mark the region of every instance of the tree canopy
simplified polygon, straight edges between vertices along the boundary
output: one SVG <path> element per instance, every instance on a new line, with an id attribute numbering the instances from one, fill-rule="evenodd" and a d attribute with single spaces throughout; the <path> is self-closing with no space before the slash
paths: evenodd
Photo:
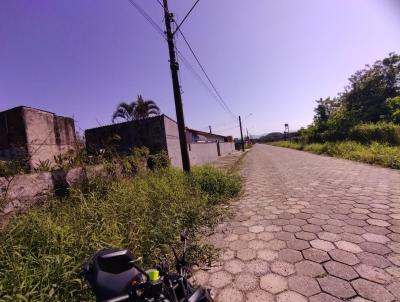
<path id="1" fill-rule="evenodd" d="M 153 100 L 144 100 L 142 95 L 138 95 L 137 100 L 133 102 L 129 103 L 123 102 L 118 105 L 116 110 L 112 116 L 112 122 L 119 118 L 124 120 L 129 121 L 147 118 L 151 116 L 155 116 L 160 114 L 160 109 Z"/>
<path id="2" fill-rule="evenodd" d="M 357 124 L 366 123 L 389 122 L 400 123 L 400 55 L 391 52 L 388 57 L 375 62 L 372 66 L 366 65 L 365 68 L 354 73 L 349 79 L 349 83 L 337 97 L 333 98 L 320 98 L 317 102 L 313 124 L 301 131 L 302 135 L 313 141 L 317 141 L 338 140 L 346 138 L 351 128 Z"/>

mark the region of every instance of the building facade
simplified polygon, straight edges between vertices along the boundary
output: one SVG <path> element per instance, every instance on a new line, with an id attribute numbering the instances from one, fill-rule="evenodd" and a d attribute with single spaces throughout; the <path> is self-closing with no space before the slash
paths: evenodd
<path id="1" fill-rule="evenodd" d="M 86 130 L 85 133 L 86 147 L 89 153 L 97 153 L 110 146 L 121 152 L 126 152 L 135 147 L 146 146 L 152 154 L 165 150 L 170 158 L 172 166 L 178 167 L 182 167 L 180 144 L 177 122 L 165 115 L 161 115 L 150 118 L 109 125 Z M 234 146 L 231 140 L 227 137 L 207 133 L 207 140 L 196 139 L 202 132 L 191 129 L 187 129 L 186 134 L 187 138 L 189 155 L 191 163 L 195 165 L 211 162 L 220 156 L 234 151 Z"/>
<path id="2" fill-rule="evenodd" d="M 54 162 L 54 157 L 63 154 L 74 151 L 76 147 L 76 138 L 74 120 L 68 117 L 58 116 L 53 113 L 37 109 L 24 106 L 20 106 L 1 112 L 0 113 L 0 160 L 12 160 L 22 156 L 28 159 L 28 163 L 31 169 L 35 168 L 41 161 L 49 160 L 50 162 Z"/>

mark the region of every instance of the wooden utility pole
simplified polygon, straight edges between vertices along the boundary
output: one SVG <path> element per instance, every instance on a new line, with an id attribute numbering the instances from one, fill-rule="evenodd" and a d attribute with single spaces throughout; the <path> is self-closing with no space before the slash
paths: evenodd
<path id="1" fill-rule="evenodd" d="M 190 162 L 188 150 L 187 146 L 185 126 L 183 109 L 181 93 L 179 79 L 178 75 L 179 65 L 176 59 L 175 47 L 174 42 L 174 35 L 172 31 L 173 14 L 169 13 L 168 2 L 167 0 L 163 0 L 164 11 L 165 19 L 166 32 L 169 52 L 171 73 L 173 86 L 176 113 L 179 135 L 180 144 L 183 170 L 190 173 Z"/>
<path id="2" fill-rule="evenodd" d="M 241 135 L 242 149 L 243 153 L 245 149 L 244 146 L 245 148 L 244 142 L 242 128 L 241 116 L 239 116 L 240 133 Z"/>
<path id="3" fill-rule="evenodd" d="M 210 124 L 209 129 L 209 133 L 212 134 L 212 128 Z"/>

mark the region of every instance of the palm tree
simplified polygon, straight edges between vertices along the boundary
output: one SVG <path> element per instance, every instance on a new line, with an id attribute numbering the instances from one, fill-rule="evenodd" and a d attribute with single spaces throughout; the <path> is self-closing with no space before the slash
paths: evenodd
<path id="1" fill-rule="evenodd" d="M 127 121 L 142 119 L 150 117 L 152 115 L 160 115 L 160 110 L 154 101 L 150 100 L 144 100 L 142 95 L 138 95 L 137 100 L 131 103 L 122 102 L 117 106 L 117 110 L 113 113 L 112 122 L 114 122 L 118 118 L 124 119 Z"/>

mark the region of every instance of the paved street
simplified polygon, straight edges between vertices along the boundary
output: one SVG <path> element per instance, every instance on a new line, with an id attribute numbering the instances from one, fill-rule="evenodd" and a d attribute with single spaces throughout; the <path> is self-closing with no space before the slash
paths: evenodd
<path id="1" fill-rule="evenodd" d="M 232 205 L 233 217 L 217 227 L 216 233 L 210 239 L 221 251 L 220 262 L 210 269 L 197 272 L 196 277 L 199 283 L 214 289 L 217 301 L 237 302 L 244 301 L 269 301 L 284 302 L 377 301 L 381 302 L 400 301 L 400 172 L 388 169 L 286 149 L 257 144 L 244 158 L 241 171 L 245 179 L 245 194 Z"/>

